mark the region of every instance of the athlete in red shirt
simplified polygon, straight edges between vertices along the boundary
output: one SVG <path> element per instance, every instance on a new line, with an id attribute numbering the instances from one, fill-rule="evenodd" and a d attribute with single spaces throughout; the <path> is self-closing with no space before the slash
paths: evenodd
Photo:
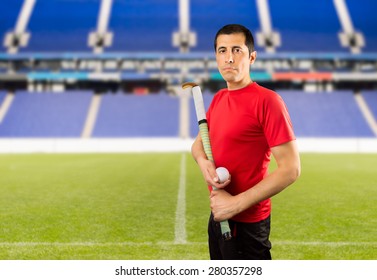
<path id="1" fill-rule="evenodd" d="M 208 185 L 215 186 L 219 190 L 212 191 L 210 196 L 211 214 L 208 227 L 210 259 L 271 259 L 270 249 L 271 245 L 269 240 L 271 203 L 270 198 L 294 182 L 300 174 L 300 161 L 295 139 L 289 115 L 284 102 L 278 94 L 259 85 L 250 79 L 250 66 L 256 59 L 252 34 L 248 29 L 240 25 L 227 25 L 218 31 L 215 38 L 215 47 L 217 64 L 220 72 L 227 84 L 227 89 L 220 90 L 215 96 L 207 112 L 207 117 L 213 154 L 216 166 L 223 166 L 229 170 L 231 177 L 228 181 L 219 184 L 214 165 L 205 155 L 199 134 L 192 145 L 192 154 L 199 166 Z M 222 241 L 219 221 L 229 219 L 233 237 L 230 241 Z M 277 167 L 272 173 L 268 174 L 268 168 L 271 152 L 277 163 Z"/>

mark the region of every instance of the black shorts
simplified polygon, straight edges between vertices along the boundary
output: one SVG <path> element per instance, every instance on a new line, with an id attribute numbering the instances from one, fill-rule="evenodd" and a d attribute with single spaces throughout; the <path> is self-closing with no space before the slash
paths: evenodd
<path id="1" fill-rule="evenodd" d="M 259 222 L 253 223 L 242 223 L 229 220 L 229 224 L 232 234 L 232 239 L 227 241 L 223 240 L 219 222 L 215 222 L 211 213 L 208 225 L 208 238 L 210 257 L 213 260 L 229 260 L 233 259 L 240 260 L 271 260 L 271 253 L 270 255 L 271 244 L 269 240 L 270 230 L 270 217 Z"/>

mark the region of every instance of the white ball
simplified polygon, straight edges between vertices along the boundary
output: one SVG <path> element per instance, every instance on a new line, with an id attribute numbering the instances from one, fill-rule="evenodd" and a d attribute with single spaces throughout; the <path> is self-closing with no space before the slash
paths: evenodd
<path id="1" fill-rule="evenodd" d="M 227 179 L 228 181 L 229 175 L 229 171 L 224 167 L 218 167 L 216 170 L 217 175 L 219 179 L 220 184 L 221 183 L 224 183 Z"/>

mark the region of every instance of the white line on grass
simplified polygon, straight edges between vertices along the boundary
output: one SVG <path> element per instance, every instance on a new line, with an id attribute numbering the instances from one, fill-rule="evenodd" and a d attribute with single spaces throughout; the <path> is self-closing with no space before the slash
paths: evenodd
<path id="1" fill-rule="evenodd" d="M 291 245 L 310 246 L 319 246 L 332 247 L 351 246 L 360 246 L 364 245 L 369 246 L 377 246 L 377 242 L 350 242 L 342 241 L 336 242 L 332 242 L 312 241 L 313 242 L 307 241 L 309 242 L 301 241 L 275 241 L 277 242 L 272 242 L 272 244 L 281 245 Z"/>
<path id="2" fill-rule="evenodd" d="M 174 244 L 187 244 L 186 235 L 186 154 L 182 152 L 180 168 L 179 186 L 177 203 L 175 223 L 175 237 Z"/>
<path id="3" fill-rule="evenodd" d="M 4 242 L 0 242 L 0 247 L 7 247 L 11 246 L 18 247 L 48 246 L 69 247 L 78 247 L 103 246 L 101 247 L 110 246 L 157 246 L 155 245 L 163 246 L 167 246 L 178 245 L 175 241 L 143 242 L 134 242 L 131 241 L 127 242 L 65 242 Z M 327 242 L 315 241 L 311 242 L 299 241 L 275 241 L 272 245 L 278 245 L 309 246 L 340 247 L 345 246 L 377 246 L 377 242 L 346 242 L 342 241 L 336 242 Z M 187 242 L 187 241 L 183 244 L 188 245 L 198 245 L 203 246 L 207 245 L 207 242 Z"/>

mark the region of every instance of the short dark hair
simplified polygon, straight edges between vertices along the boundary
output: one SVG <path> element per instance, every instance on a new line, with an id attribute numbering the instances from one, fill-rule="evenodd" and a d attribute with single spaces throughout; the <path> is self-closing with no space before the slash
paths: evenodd
<path id="1" fill-rule="evenodd" d="M 245 45 L 248 47 L 249 51 L 249 56 L 254 50 L 254 39 L 252 34 L 250 30 L 244 26 L 239 24 L 230 24 L 223 26 L 216 34 L 214 41 L 214 48 L 216 53 L 217 43 L 217 39 L 219 35 L 225 34 L 230 35 L 228 34 L 240 33 L 244 34 L 245 38 Z"/>

